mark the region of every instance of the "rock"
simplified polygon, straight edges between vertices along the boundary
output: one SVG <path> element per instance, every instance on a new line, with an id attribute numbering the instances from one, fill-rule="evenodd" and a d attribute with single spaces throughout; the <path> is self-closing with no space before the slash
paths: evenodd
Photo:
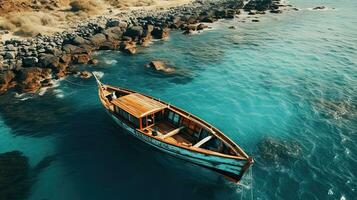
<path id="1" fill-rule="evenodd" d="M 122 29 L 122 30 L 127 28 L 128 24 L 125 22 L 120 22 L 118 26 Z"/>
<path id="2" fill-rule="evenodd" d="M 10 88 L 11 84 L 10 84 L 13 79 L 14 79 L 15 75 L 11 70 L 8 70 L 2 73 L 0 73 L 0 94 L 3 94 L 4 93 Z"/>
<path id="3" fill-rule="evenodd" d="M 124 52 L 131 54 L 135 54 L 137 50 L 136 45 L 137 44 L 133 41 L 123 41 L 120 45 L 120 49 Z"/>
<path id="4" fill-rule="evenodd" d="M 71 42 L 71 44 L 76 45 L 88 44 L 88 41 L 83 38 L 79 36 L 76 36 L 76 38 L 75 36 Z"/>
<path id="5" fill-rule="evenodd" d="M 313 10 L 321 10 L 327 8 L 324 6 L 316 6 L 318 7 L 314 7 Z"/>
<path id="6" fill-rule="evenodd" d="M 158 60 L 153 60 L 155 61 L 152 61 L 146 66 L 156 70 L 157 71 L 161 71 L 167 73 L 173 73 L 175 70 L 174 69 L 169 67 L 163 62 Z"/>
<path id="7" fill-rule="evenodd" d="M 235 26 L 229 26 L 228 29 L 236 29 Z"/>
<path id="8" fill-rule="evenodd" d="M 68 64 L 71 62 L 71 55 L 69 54 L 63 54 L 60 58 L 60 62 Z"/>
<path id="9" fill-rule="evenodd" d="M 77 53 L 78 49 L 80 49 L 80 47 L 70 44 L 65 44 L 62 48 L 62 50 L 69 54 Z"/>
<path id="10" fill-rule="evenodd" d="M 119 27 L 120 23 L 120 21 L 116 19 L 111 19 L 107 21 L 106 26 L 107 27 Z"/>
<path id="11" fill-rule="evenodd" d="M 259 22 L 259 20 L 257 19 L 252 19 L 252 22 Z"/>
<path id="12" fill-rule="evenodd" d="M 29 68 L 24 68 L 24 69 L 20 71 L 18 81 L 18 89 L 22 92 L 27 92 L 32 93 L 38 91 L 41 87 L 41 82 L 46 79 L 50 79 L 51 75 L 51 69 L 47 68 L 42 69 L 37 67 L 31 67 Z"/>
<path id="13" fill-rule="evenodd" d="M 145 28 L 145 32 L 144 30 L 145 33 L 144 34 L 145 36 L 150 35 L 153 30 L 154 30 L 154 26 L 150 24 L 147 24 Z"/>
<path id="14" fill-rule="evenodd" d="M 7 59 L 15 59 L 16 55 L 15 52 L 11 51 L 6 51 L 8 52 L 5 52 L 4 58 Z"/>
<path id="15" fill-rule="evenodd" d="M 246 4 L 244 5 L 243 9 L 247 11 L 253 10 L 262 11 L 263 11 L 274 8 L 278 8 L 275 3 L 275 1 L 271 0 L 251 0 Z"/>
<path id="16" fill-rule="evenodd" d="M 153 37 L 159 39 L 163 39 L 168 38 L 170 29 L 169 28 L 165 28 L 155 27 L 151 34 L 152 34 Z"/>
<path id="17" fill-rule="evenodd" d="M 149 45 L 152 39 L 152 37 L 153 36 L 149 35 L 145 37 L 140 40 L 140 42 L 141 46 L 145 47 Z"/>
<path id="18" fill-rule="evenodd" d="M 226 12 L 226 16 L 224 17 L 230 19 L 234 18 L 236 13 L 235 10 L 231 9 L 227 9 Z"/>
<path id="19" fill-rule="evenodd" d="M 47 68 L 56 68 L 58 67 L 60 58 L 56 56 L 49 54 L 41 54 L 39 58 L 38 65 L 39 63 L 39 67 L 45 68 L 49 67 Z"/>
<path id="20" fill-rule="evenodd" d="M 58 71 L 60 72 L 56 73 L 56 78 L 58 79 L 66 76 L 66 72 L 64 71 Z"/>
<path id="21" fill-rule="evenodd" d="M 144 31 L 142 26 L 131 26 L 133 27 L 129 27 L 125 32 L 124 35 L 127 36 L 131 37 L 133 40 L 137 40 L 138 39 L 143 35 L 143 31 Z"/>
<path id="22" fill-rule="evenodd" d="M 212 17 L 204 17 L 201 21 L 201 22 L 212 23 L 216 21 L 218 21 Z"/>
<path id="23" fill-rule="evenodd" d="M 117 40 L 113 40 L 115 41 L 107 41 L 101 44 L 99 48 L 101 50 L 114 50 L 118 49 L 119 45 L 119 41 Z"/>
<path id="24" fill-rule="evenodd" d="M 270 10 L 270 13 L 273 13 L 278 14 L 282 13 L 282 10 L 277 9 L 274 9 Z"/>
<path id="25" fill-rule="evenodd" d="M 98 33 L 96 34 L 89 39 L 92 45 L 96 46 L 97 47 L 98 47 L 104 43 L 106 40 L 107 42 L 107 39 L 105 35 L 101 33 Z"/>
<path id="26" fill-rule="evenodd" d="M 104 32 L 109 42 L 110 41 L 119 41 L 121 38 L 123 34 L 122 30 L 118 27 L 113 27 L 111 28 L 110 28 L 106 30 L 104 31 L 106 32 Z"/>
<path id="27" fill-rule="evenodd" d="M 197 30 L 202 30 L 208 28 L 208 26 L 207 25 L 201 23 L 201 25 L 200 23 L 197 27 Z"/>
<path id="28" fill-rule="evenodd" d="M 83 53 L 85 54 L 77 54 L 73 55 L 72 59 L 75 64 L 84 64 L 88 63 L 88 62 L 91 58 L 90 59 L 90 55 Z"/>
<path id="29" fill-rule="evenodd" d="M 90 72 L 86 71 L 81 71 L 80 73 L 80 77 L 86 79 L 91 77 L 92 75 Z"/>
<path id="30" fill-rule="evenodd" d="M 34 57 L 24 57 L 22 60 L 23 66 L 26 67 L 33 67 L 37 65 L 38 63 L 38 58 Z"/>
<path id="31" fill-rule="evenodd" d="M 92 59 L 88 62 L 90 63 L 88 64 L 97 65 L 99 61 L 96 59 Z"/>

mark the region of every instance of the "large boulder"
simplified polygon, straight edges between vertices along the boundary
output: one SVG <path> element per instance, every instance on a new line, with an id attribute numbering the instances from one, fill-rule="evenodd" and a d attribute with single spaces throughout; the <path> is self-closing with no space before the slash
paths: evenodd
<path id="1" fill-rule="evenodd" d="M 33 67 L 37 65 L 38 63 L 38 58 L 32 56 L 30 57 L 24 57 L 22 60 L 23 66 L 26 67 Z"/>
<path id="2" fill-rule="evenodd" d="M 151 33 L 154 38 L 160 39 L 164 39 L 168 37 L 169 35 L 169 33 L 170 29 L 168 28 L 155 27 L 152 32 L 153 33 Z"/>
<path id="3" fill-rule="evenodd" d="M 120 40 L 123 34 L 122 30 L 118 27 L 114 27 L 106 29 L 104 33 L 105 33 L 106 36 L 108 41 L 116 41 Z"/>
<path id="4" fill-rule="evenodd" d="M 45 67 L 53 68 L 57 68 L 60 62 L 60 58 L 54 55 L 48 54 L 41 54 L 39 57 L 38 66 L 42 68 L 47 68 Z"/>
<path id="5" fill-rule="evenodd" d="M 38 91 L 41 87 L 41 82 L 47 79 L 51 79 L 51 69 L 47 68 L 29 67 L 31 68 L 24 68 L 24 69 L 20 71 L 18 78 L 18 89 L 22 92 L 30 92 L 30 93 Z"/>
<path id="6" fill-rule="evenodd" d="M 99 48 L 101 50 L 114 50 L 118 49 L 119 45 L 119 41 L 118 40 L 115 40 L 111 41 L 107 41 L 101 44 Z"/>
<path id="7" fill-rule="evenodd" d="M 140 39 L 143 34 L 144 30 L 142 26 L 131 26 L 133 27 L 129 27 L 125 32 L 124 35 L 127 36 L 128 36 L 135 40 Z"/>
<path id="8" fill-rule="evenodd" d="M 79 36 L 77 36 L 73 38 L 71 42 L 71 44 L 76 45 L 88 44 L 88 41 L 83 38 Z"/>
<path id="9" fill-rule="evenodd" d="M 89 62 L 90 59 L 91 61 L 91 56 L 88 54 L 84 53 L 82 54 L 76 54 L 72 56 L 72 61 L 76 64 L 85 64 Z"/>
<path id="10" fill-rule="evenodd" d="M 68 54 L 81 53 L 85 52 L 85 49 L 82 48 L 71 44 L 65 44 L 62 48 L 63 51 Z"/>
<path id="11" fill-rule="evenodd" d="M 107 40 L 106 36 L 102 33 L 99 33 L 94 35 L 89 39 L 92 45 L 98 47 L 106 41 L 107 41 Z"/>

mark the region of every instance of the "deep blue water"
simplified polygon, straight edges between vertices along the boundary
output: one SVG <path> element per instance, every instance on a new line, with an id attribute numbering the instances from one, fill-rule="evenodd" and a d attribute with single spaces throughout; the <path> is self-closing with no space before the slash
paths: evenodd
<path id="1" fill-rule="evenodd" d="M 296 1 L 290 2 L 303 10 L 296 12 L 292 11 L 277 15 L 270 14 L 260 17 L 260 23 L 237 23 L 239 19 L 221 21 L 212 25 L 213 29 L 196 35 L 186 36 L 178 32 L 172 32 L 169 41 L 156 41 L 148 48 L 140 49 L 137 55 L 131 56 L 116 52 L 101 52 L 96 55 L 101 63 L 97 66 L 89 66 L 89 70 L 103 72 L 102 82 L 137 90 L 165 100 L 197 115 L 218 127 L 255 158 L 256 162 L 252 169 L 253 179 L 252 188 L 243 190 L 210 171 L 170 157 L 139 142 L 114 125 L 99 104 L 94 79 L 84 80 L 70 77 L 60 82 L 60 86 L 49 90 L 41 96 L 36 95 L 28 99 L 24 96 L 13 99 L 12 94 L 0 97 L 0 152 L 20 150 L 27 156 L 32 167 L 46 156 L 55 155 L 55 160 L 36 177 L 28 196 L 29 200 L 48 199 L 55 200 L 70 199 L 251 199 L 251 192 L 254 199 L 355 199 L 357 194 L 357 25 L 357 2 L 351 0 L 341 1 Z M 287 150 L 301 149 L 301 154 L 293 158 L 280 151 L 275 155 L 280 159 L 273 162 L 263 156 L 268 153 L 257 148 L 267 138 L 285 142 Z M 155 59 L 163 60 L 175 67 L 177 73 L 170 75 L 161 74 L 145 68 L 145 64 Z M 308 8 L 325 4 L 329 9 L 321 11 L 313 11 Z M 227 29 L 234 24 L 237 29 Z"/>

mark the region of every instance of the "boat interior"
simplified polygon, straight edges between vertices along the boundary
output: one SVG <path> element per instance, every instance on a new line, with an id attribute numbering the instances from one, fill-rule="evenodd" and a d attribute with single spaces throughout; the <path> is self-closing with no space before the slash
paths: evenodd
<path id="1" fill-rule="evenodd" d="M 103 91 L 103 97 L 105 102 L 107 102 L 107 107 L 114 113 L 116 117 L 123 121 L 127 124 L 143 133 L 176 145 L 194 149 L 202 149 L 228 155 L 237 156 L 237 153 L 230 147 L 228 143 L 217 137 L 213 129 L 203 122 L 192 116 L 188 113 L 163 102 L 144 95 L 126 90 L 120 90 L 116 88 L 106 87 Z"/>

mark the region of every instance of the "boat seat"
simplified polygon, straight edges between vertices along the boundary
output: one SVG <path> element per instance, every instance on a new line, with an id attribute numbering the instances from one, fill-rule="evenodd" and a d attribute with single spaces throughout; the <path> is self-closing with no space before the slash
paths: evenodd
<path id="1" fill-rule="evenodd" d="M 193 146 L 194 147 L 198 148 L 213 138 L 213 136 L 209 135 L 211 136 L 208 136 L 204 138 Z"/>
<path id="2" fill-rule="evenodd" d="M 183 129 L 185 128 L 185 126 L 181 126 L 181 127 L 175 129 L 169 132 L 162 136 L 161 135 L 161 139 L 165 139 L 173 136 L 177 134 Z"/>

